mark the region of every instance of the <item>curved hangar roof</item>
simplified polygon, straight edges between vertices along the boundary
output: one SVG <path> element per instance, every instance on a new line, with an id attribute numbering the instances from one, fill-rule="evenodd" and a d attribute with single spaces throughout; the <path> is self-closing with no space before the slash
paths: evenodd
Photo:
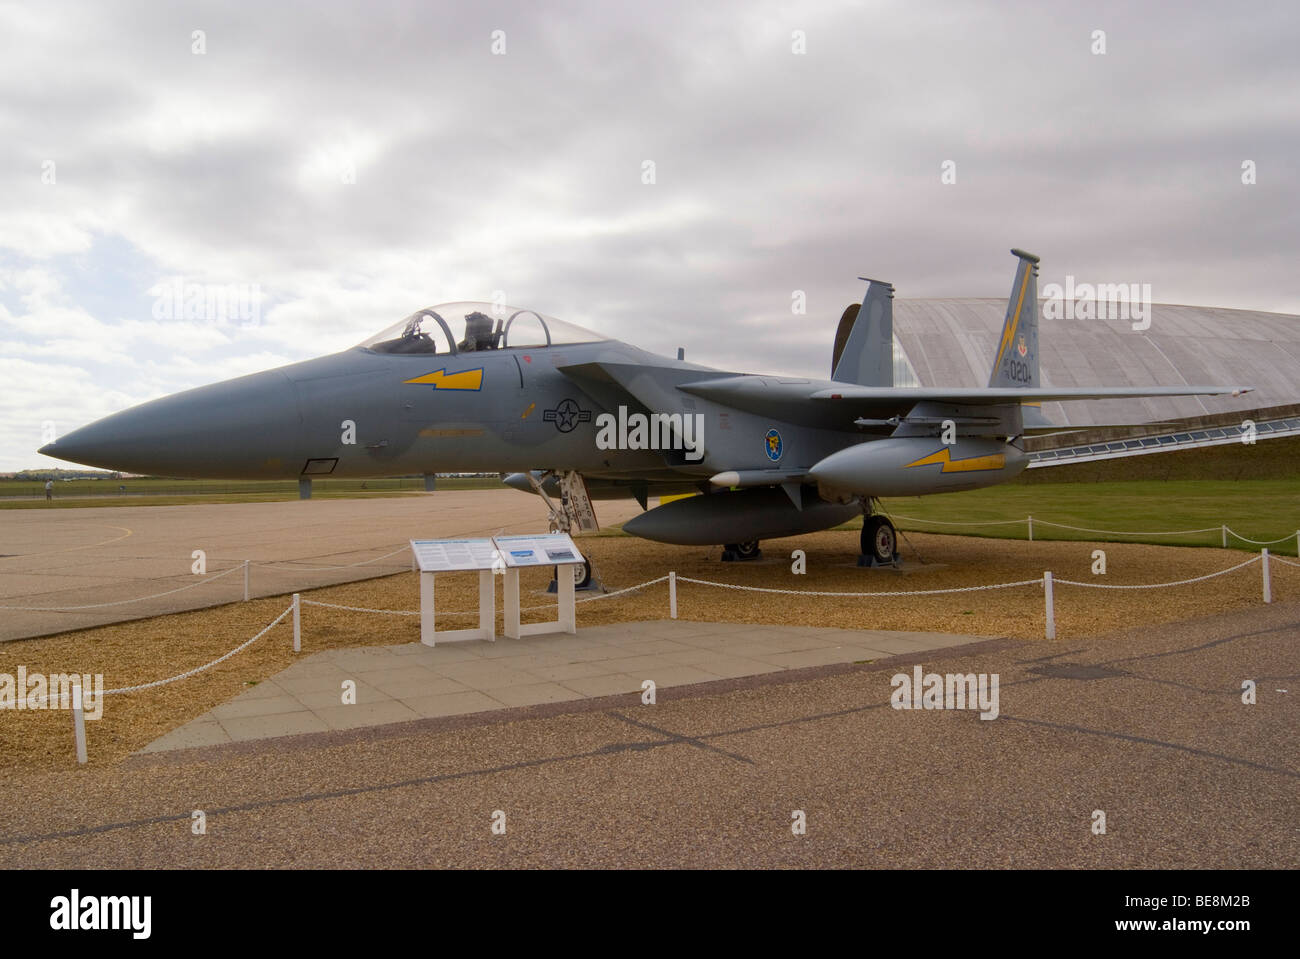
<path id="1" fill-rule="evenodd" d="M 1072 426 L 1123 425 L 1252 410 L 1300 403 L 1300 316 L 1196 306 L 1152 304 L 1149 329 L 1134 332 L 1131 320 L 1045 318 L 1041 299 L 1039 340 L 1041 383 L 1044 387 L 1170 385 L 1241 385 L 1255 388 L 1241 397 L 1185 397 L 1044 404 L 1043 412 L 1055 423 Z M 1005 299 L 959 298 L 894 300 L 894 332 L 897 344 L 921 386 L 985 387 L 1005 316 Z"/>

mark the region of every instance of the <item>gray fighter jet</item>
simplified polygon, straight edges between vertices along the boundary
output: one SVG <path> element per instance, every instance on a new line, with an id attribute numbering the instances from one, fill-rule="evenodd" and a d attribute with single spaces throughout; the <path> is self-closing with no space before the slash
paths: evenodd
<path id="1" fill-rule="evenodd" d="M 1044 401 L 1239 393 L 1242 387 L 1040 388 L 1038 356 L 1037 256 L 1014 249 L 1018 264 L 988 388 L 896 388 L 893 383 L 892 285 L 870 279 L 861 308 L 846 309 L 836 334 L 830 380 L 725 372 L 653 354 L 530 310 L 480 303 L 454 303 L 424 309 L 344 352 L 187 391 L 107 416 L 40 449 L 43 454 L 102 468 L 176 477 L 299 480 L 305 496 L 314 477 L 379 477 L 441 472 L 500 472 L 510 486 L 536 492 L 546 501 L 553 529 L 595 529 L 591 499 L 633 496 L 646 508 L 649 497 L 697 493 L 650 509 L 625 524 L 627 533 L 672 544 L 725 545 L 724 559 L 756 557 L 759 541 L 829 528 L 864 514 L 860 562 L 886 564 L 898 559 L 894 527 L 877 509 L 877 497 L 919 495 L 985 487 L 1011 480 L 1028 464 L 1019 440 L 1030 430 L 1048 425 L 1036 407 Z"/>

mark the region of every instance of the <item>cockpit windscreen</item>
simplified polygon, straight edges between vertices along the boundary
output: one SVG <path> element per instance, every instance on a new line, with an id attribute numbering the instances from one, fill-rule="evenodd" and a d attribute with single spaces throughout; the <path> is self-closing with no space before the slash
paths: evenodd
<path id="1" fill-rule="evenodd" d="M 540 349 L 558 345 L 597 342 L 607 339 L 589 330 L 534 311 L 484 302 L 446 303 L 418 311 L 363 342 L 358 347 L 375 352 L 398 354 L 445 354 L 521 348 Z"/>

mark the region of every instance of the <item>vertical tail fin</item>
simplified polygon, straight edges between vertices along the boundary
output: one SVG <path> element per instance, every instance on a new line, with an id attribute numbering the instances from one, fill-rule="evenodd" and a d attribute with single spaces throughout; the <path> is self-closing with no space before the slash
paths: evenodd
<path id="1" fill-rule="evenodd" d="M 1039 386 L 1038 331 L 1039 308 L 1037 294 L 1038 257 L 1018 249 L 1011 249 L 1019 261 L 1008 303 L 1006 316 L 988 387 L 1019 388 L 1035 388 Z"/>
<path id="2" fill-rule="evenodd" d="M 835 341 L 832 378 L 835 381 L 875 387 L 893 387 L 893 346 L 892 313 L 893 285 L 860 276 L 869 283 L 861 308 L 848 307 L 841 318 Z"/>

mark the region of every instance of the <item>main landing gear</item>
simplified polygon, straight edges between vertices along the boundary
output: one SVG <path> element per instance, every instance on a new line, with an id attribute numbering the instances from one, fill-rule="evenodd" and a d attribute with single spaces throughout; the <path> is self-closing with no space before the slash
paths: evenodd
<path id="1" fill-rule="evenodd" d="M 888 518 L 879 514 L 864 515 L 864 523 L 861 534 L 860 546 L 861 552 L 857 563 L 860 567 L 883 566 L 897 566 L 899 554 L 896 530 Z"/>
<path id="2" fill-rule="evenodd" d="M 725 544 L 721 558 L 723 562 L 737 562 L 752 561 L 761 558 L 762 554 L 758 540 L 739 543 Z"/>

